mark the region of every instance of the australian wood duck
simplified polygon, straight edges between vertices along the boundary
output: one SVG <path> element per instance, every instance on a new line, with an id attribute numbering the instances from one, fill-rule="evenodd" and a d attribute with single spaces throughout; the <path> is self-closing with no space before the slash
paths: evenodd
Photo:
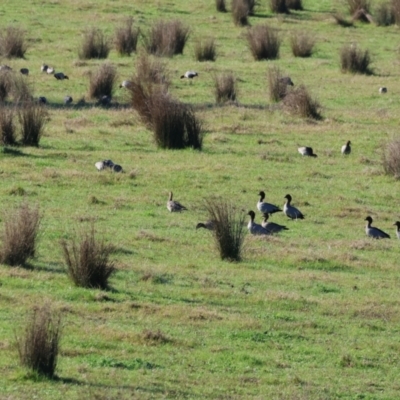
<path id="1" fill-rule="evenodd" d="M 390 235 L 375 227 L 372 227 L 371 225 L 373 221 L 372 217 L 368 216 L 367 216 L 365 220 L 367 223 L 365 229 L 366 235 L 373 238 L 377 239 L 386 238 L 390 238 Z"/>
<path id="2" fill-rule="evenodd" d="M 173 194 L 171 191 L 169 194 L 169 198 L 167 202 L 167 209 L 171 212 L 180 212 L 186 210 L 187 210 L 187 208 L 177 201 L 174 201 L 173 198 Z"/>
<path id="3" fill-rule="evenodd" d="M 292 219 L 304 219 L 304 215 L 295 207 L 290 204 L 292 199 L 291 195 L 289 194 L 288 194 L 283 198 L 287 199 L 286 202 L 283 207 L 283 211 L 285 214 L 287 216 Z"/>

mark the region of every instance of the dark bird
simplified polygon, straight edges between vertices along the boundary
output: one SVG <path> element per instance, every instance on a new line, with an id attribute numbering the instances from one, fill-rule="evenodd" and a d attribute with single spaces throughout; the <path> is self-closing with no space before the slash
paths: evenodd
<path id="1" fill-rule="evenodd" d="M 263 227 L 272 234 L 277 233 L 278 233 L 284 230 L 288 230 L 289 229 L 285 226 L 272 222 L 268 222 L 269 216 L 269 214 L 268 213 L 264 213 L 264 218 L 262 224 L 261 222 L 262 227 Z"/>
<path id="2" fill-rule="evenodd" d="M 314 157 L 318 157 L 317 156 L 314 152 L 313 154 L 313 149 L 310 147 L 302 146 L 304 147 L 299 147 L 298 150 L 299 153 L 304 156 Z"/>
<path id="3" fill-rule="evenodd" d="M 366 235 L 373 238 L 377 239 L 384 238 L 390 238 L 390 235 L 375 227 L 372 227 L 371 225 L 373 221 L 372 217 L 368 216 L 367 216 L 365 220 L 367 223 L 365 229 Z"/>
<path id="4" fill-rule="evenodd" d="M 215 227 L 215 221 L 209 220 L 204 223 L 201 223 L 201 222 L 196 225 L 196 230 L 200 228 L 203 228 L 208 230 L 213 231 Z"/>
<path id="5" fill-rule="evenodd" d="M 264 191 L 260 191 L 258 195 L 260 196 L 260 199 L 257 204 L 257 209 L 263 213 L 273 214 L 273 213 L 277 212 L 282 211 L 280 208 L 275 205 L 268 203 L 264 202 L 265 194 L 265 192 Z"/>
<path id="6" fill-rule="evenodd" d="M 64 73 L 60 72 L 56 73 L 55 72 L 54 77 L 58 80 L 62 80 L 67 79 L 67 80 L 69 79 L 67 75 L 64 75 Z M 48 73 L 48 70 L 47 71 Z"/>
<path id="7" fill-rule="evenodd" d="M 255 216 L 255 215 L 254 211 L 249 211 L 248 214 L 250 216 L 250 220 L 247 226 L 247 227 L 249 231 L 252 235 L 269 235 L 272 233 L 270 232 L 259 224 L 258 224 L 254 222 Z"/>
<path id="8" fill-rule="evenodd" d="M 25 68 L 21 68 L 20 71 L 21 74 L 25 75 L 29 75 L 29 69 Z"/>
<path id="9" fill-rule="evenodd" d="M 341 152 L 343 155 L 347 155 L 351 153 L 351 145 L 350 147 L 351 141 L 347 141 L 347 143 L 341 147 Z"/>
<path id="10" fill-rule="evenodd" d="M 283 211 L 285 214 L 287 216 L 292 219 L 304 219 L 304 215 L 295 207 L 290 204 L 292 199 L 291 195 L 289 194 L 288 194 L 283 198 L 287 199 L 286 202 L 283 207 Z"/>
<path id="11" fill-rule="evenodd" d="M 46 97 L 42 96 L 41 95 L 38 99 L 38 103 L 43 105 L 47 104 L 47 101 Z"/>
<path id="12" fill-rule="evenodd" d="M 73 102 L 73 98 L 70 96 L 65 96 L 64 99 L 64 104 L 67 105 L 71 104 Z"/>
<path id="13" fill-rule="evenodd" d="M 397 221 L 392 225 L 396 226 L 396 235 L 399 240 L 400 238 L 400 222 L 398 221 Z"/>
<path id="14" fill-rule="evenodd" d="M 294 86 L 294 84 L 290 77 L 286 76 L 288 77 L 283 77 L 279 78 L 279 82 L 286 85 L 287 86 Z"/>

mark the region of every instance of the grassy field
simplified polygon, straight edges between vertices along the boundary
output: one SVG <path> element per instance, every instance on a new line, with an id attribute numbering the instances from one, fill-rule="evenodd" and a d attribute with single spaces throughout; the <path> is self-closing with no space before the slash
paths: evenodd
<path id="1" fill-rule="evenodd" d="M 399 29 L 358 23 L 351 29 L 335 25 L 331 12 L 347 10 L 341 2 L 304 0 L 305 11 L 275 17 L 264 0 L 250 19 L 252 25 L 267 23 L 278 29 L 283 41 L 278 61 L 254 61 L 245 40 L 246 29 L 234 26 L 230 13 L 216 13 L 213 0 L 163 2 L 154 0 L 81 2 L 76 0 L 23 2 L 16 0 L 0 4 L 2 27 L 11 24 L 25 28 L 29 46 L 25 59 L 0 60 L 16 70 L 28 67 L 35 95 L 48 97 L 49 120 L 39 146 L 0 151 L 1 228 L 6 214 L 23 201 L 39 206 L 43 214 L 38 251 L 31 268 L 0 266 L 0 399 L 148 399 L 161 398 L 194 399 L 398 399 L 400 395 L 400 313 L 398 260 L 399 246 L 392 224 L 400 217 L 398 206 L 398 181 L 384 174 L 381 159 L 382 144 L 397 134 L 400 115 Z M 97 26 L 109 35 L 130 15 L 144 33 L 157 18 L 178 18 L 192 28 L 184 54 L 165 60 L 172 83 L 169 91 L 179 100 L 193 105 L 206 130 L 203 151 L 174 151 L 157 149 L 152 136 L 129 106 L 127 92 L 116 88 L 111 108 L 98 107 L 88 98 L 84 107 L 62 105 L 64 96 L 71 95 L 76 102 L 88 93 L 88 74 L 105 61 L 77 59 L 83 28 Z M 245 213 L 256 208 L 259 190 L 265 190 L 269 202 L 282 206 L 287 193 L 307 217 L 302 221 L 289 221 L 281 212 L 270 219 L 290 229 L 276 237 L 246 237 L 244 259 L 239 263 L 221 262 L 209 232 L 195 229 L 196 224 L 207 219 L 203 200 L 215 195 L 230 201 Z M 34 377 L 20 366 L 15 342 L 33 306 L 49 303 L 63 314 L 64 328 L 56 380 Z M 71 238 L 94 222 L 99 235 L 115 245 L 116 274 L 111 278 L 109 292 L 76 288 L 67 277 L 59 240 Z M 267 70 L 274 65 L 290 76 L 296 85 L 304 84 L 321 103 L 323 119 L 315 122 L 294 117 L 268 100 Z M 372 53 L 374 74 L 369 76 L 341 73 L 338 54 L 343 44 L 355 43 Z M 214 99 L 213 75 L 231 70 L 239 80 L 238 104 L 217 106 Z M 288 41 L 292 32 L 308 32 L 316 38 L 315 54 L 309 59 L 293 58 Z M 197 38 L 215 37 L 219 57 L 215 63 L 194 61 L 193 50 Z M 137 55 L 120 57 L 112 50 L 108 60 L 117 67 L 120 81 L 133 76 Z M 365 238 L 364 218 L 371 214 L 377 226 L 391 234 L 392 240 L 376 241 Z M 97 172 L 93 163 L 108 158 L 123 166 L 125 173 Z M 167 212 L 166 203 L 169 190 L 190 210 L 178 215 Z M 43 61 L 68 75 L 70 80 L 61 82 L 39 71 Z M 319 158 L 302 158 L 297 152 L 297 146 L 312 146 Z M 190 68 L 200 73 L 192 83 L 178 77 Z M 348 139 L 353 143 L 351 156 L 343 157 L 339 150 Z M 389 88 L 386 96 L 378 93 L 380 85 Z"/>

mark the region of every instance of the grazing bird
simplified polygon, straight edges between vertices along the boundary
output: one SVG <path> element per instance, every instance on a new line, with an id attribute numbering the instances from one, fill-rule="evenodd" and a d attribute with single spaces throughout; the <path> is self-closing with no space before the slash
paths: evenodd
<path id="1" fill-rule="evenodd" d="M 211 220 L 209 220 L 204 223 L 201 223 L 201 222 L 196 225 L 196 230 L 200 228 L 203 228 L 208 230 L 213 231 L 215 227 L 215 221 Z"/>
<path id="2" fill-rule="evenodd" d="M 21 74 L 25 75 L 29 75 L 29 69 L 27 68 L 21 68 L 20 71 Z"/>
<path id="3" fill-rule="evenodd" d="M 250 220 L 247 226 L 247 227 L 249 231 L 252 235 L 268 235 L 272 233 L 270 232 L 259 224 L 255 223 L 254 221 L 255 215 L 254 211 L 249 211 L 248 214 L 250 216 Z"/>
<path id="4" fill-rule="evenodd" d="M 111 96 L 103 95 L 100 99 L 99 97 L 98 103 L 103 106 L 106 106 L 110 105 L 111 101 Z"/>
<path id="5" fill-rule="evenodd" d="M 304 219 L 304 215 L 296 208 L 290 204 L 292 199 L 291 195 L 289 194 L 288 194 L 283 198 L 287 199 L 286 202 L 283 207 L 283 211 L 285 214 L 287 216 L 292 219 Z"/>
<path id="6" fill-rule="evenodd" d="M 96 162 L 95 165 L 96 169 L 99 171 L 103 170 L 105 168 L 104 163 L 103 161 L 98 161 L 100 162 Z"/>
<path id="7" fill-rule="evenodd" d="M 131 85 L 132 87 L 132 82 L 128 80 L 123 80 L 119 87 L 119 88 L 123 88 L 130 89 Z"/>
<path id="8" fill-rule="evenodd" d="M 299 147 L 298 150 L 299 153 L 304 156 L 314 157 L 318 157 L 317 156 L 314 152 L 313 154 L 313 149 L 310 147 L 302 146 L 304 147 Z"/>
<path id="9" fill-rule="evenodd" d="M 268 213 L 264 213 L 264 218 L 261 224 L 262 228 L 263 227 L 272 234 L 277 233 L 278 233 L 284 230 L 288 230 L 289 229 L 285 226 L 271 222 L 268 222 L 269 216 L 269 214 Z"/>
<path id="10" fill-rule="evenodd" d="M 112 170 L 115 172 L 122 172 L 123 169 L 122 166 L 118 165 L 119 164 L 115 164 L 112 166 Z"/>
<path id="11" fill-rule="evenodd" d="M 390 235 L 375 227 L 372 227 L 371 225 L 373 221 L 372 217 L 368 216 L 367 216 L 365 220 L 367 223 L 365 229 L 366 235 L 373 238 L 377 239 L 386 238 L 390 238 Z"/>
<path id="12" fill-rule="evenodd" d="M 114 171 L 115 172 L 121 172 L 123 169 L 121 165 L 115 164 L 110 160 L 104 160 L 95 163 L 95 167 L 96 167 L 98 171 L 108 168 Z"/>
<path id="13" fill-rule="evenodd" d="M 264 191 L 260 191 L 258 195 L 260 196 L 260 199 L 257 204 L 257 209 L 263 213 L 273 214 L 273 213 L 277 212 L 282 211 L 280 208 L 272 204 L 264 202 L 265 194 L 265 192 Z"/>
<path id="14" fill-rule="evenodd" d="M 173 194 L 171 191 L 169 194 L 169 198 L 167 202 L 167 209 L 171 212 L 180 212 L 188 209 L 180 203 L 176 201 L 173 200 Z"/>
<path id="15" fill-rule="evenodd" d="M 379 93 L 382 94 L 387 93 L 387 88 L 385 87 L 380 87 L 379 89 Z"/>
<path id="16" fill-rule="evenodd" d="M 341 147 L 341 152 L 343 155 L 347 155 L 351 153 L 351 145 L 350 147 L 351 141 L 347 141 L 347 143 Z"/>
<path id="17" fill-rule="evenodd" d="M 286 85 L 287 86 L 294 86 L 294 84 L 290 77 L 286 76 L 288 77 L 283 77 L 279 78 L 279 82 Z"/>
<path id="18" fill-rule="evenodd" d="M 56 73 L 55 72 L 54 77 L 58 80 L 63 80 L 65 79 L 69 80 L 69 78 L 66 74 L 65 76 L 64 73 L 60 72 Z"/>
<path id="19" fill-rule="evenodd" d="M 49 68 L 48 65 L 44 64 L 42 64 L 41 68 L 41 72 L 47 72 L 48 68 Z"/>
<path id="20" fill-rule="evenodd" d="M 38 103 L 43 105 L 47 104 L 47 101 L 46 97 L 42 96 L 41 95 L 38 99 Z"/>
<path id="21" fill-rule="evenodd" d="M 73 98 L 70 96 L 65 96 L 64 99 L 64 104 L 67 105 L 71 104 L 73 102 Z"/>
<path id="22" fill-rule="evenodd" d="M 180 79 L 184 79 L 185 78 L 189 79 L 193 79 L 193 78 L 198 76 L 198 73 L 194 71 L 186 71 L 185 74 L 180 76 Z"/>
<path id="23" fill-rule="evenodd" d="M 52 67 L 47 66 L 46 72 L 48 73 L 46 74 L 53 74 L 55 73 L 55 69 Z"/>
<path id="24" fill-rule="evenodd" d="M 398 221 L 397 221 L 392 225 L 396 226 L 396 235 L 399 240 L 400 238 L 400 222 Z"/>

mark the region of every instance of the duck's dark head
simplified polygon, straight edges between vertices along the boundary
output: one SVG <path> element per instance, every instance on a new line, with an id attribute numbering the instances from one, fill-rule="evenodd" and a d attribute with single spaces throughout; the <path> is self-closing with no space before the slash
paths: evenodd
<path id="1" fill-rule="evenodd" d="M 256 218 L 255 217 L 255 215 L 254 211 L 249 211 L 248 214 L 251 218 L 252 219 Z"/>
<path id="2" fill-rule="evenodd" d="M 290 202 L 292 199 L 291 195 L 289 194 L 287 194 L 284 198 L 288 200 Z"/>
<path id="3" fill-rule="evenodd" d="M 371 216 L 367 216 L 365 219 L 365 221 L 369 221 L 367 222 L 371 223 L 373 222 L 373 220 Z"/>
<path id="4" fill-rule="evenodd" d="M 206 228 L 205 224 L 203 223 L 198 223 L 196 226 L 196 230 L 200 228 Z"/>
<path id="5" fill-rule="evenodd" d="M 397 226 L 398 230 L 400 227 L 400 221 L 397 221 L 392 225 Z"/>
<path id="6" fill-rule="evenodd" d="M 265 192 L 263 191 L 261 191 L 257 194 L 263 198 L 261 199 L 265 198 Z"/>

